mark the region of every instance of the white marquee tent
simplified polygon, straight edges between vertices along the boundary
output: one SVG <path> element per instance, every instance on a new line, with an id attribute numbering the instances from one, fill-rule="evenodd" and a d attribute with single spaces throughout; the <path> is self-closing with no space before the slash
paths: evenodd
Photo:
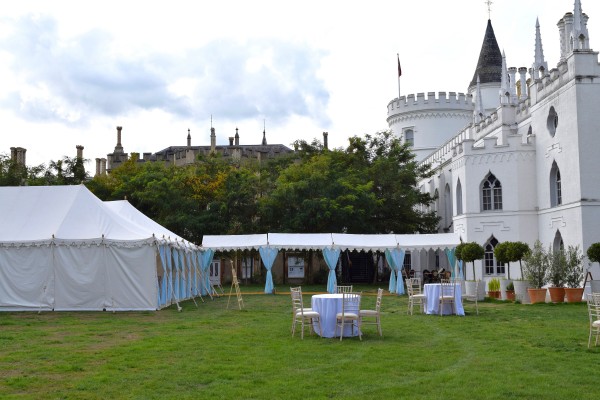
<path id="1" fill-rule="evenodd" d="M 24 187 L 0 187 L 0 311 L 35 310 L 154 310 L 199 294 L 198 261 L 201 257 L 199 249 L 143 215 L 127 202 L 102 202 L 84 186 Z"/>
<path id="2" fill-rule="evenodd" d="M 403 295 L 404 291 L 401 273 L 402 261 L 407 250 L 444 250 L 455 275 L 459 272 L 455 270 L 454 248 L 460 243 L 460 236 L 454 233 L 434 234 L 348 234 L 326 233 L 311 234 L 293 233 L 270 233 L 258 235 L 204 235 L 202 248 L 216 251 L 233 250 L 259 250 L 267 271 L 265 293 L 271 293 L 273 286 L 271 278 L 271 269 L 277 250 L 320 250 L 330 270 L 328 282 L 328 291 L 332 292 L 336 282 L 335 269 L 341 250 L 370 251 L 378 251 L 385 252 L 388 263 L 396 273 L 391 274 L 389 291 Z M 266 253 L 270 253 L 267 261 Z"/>

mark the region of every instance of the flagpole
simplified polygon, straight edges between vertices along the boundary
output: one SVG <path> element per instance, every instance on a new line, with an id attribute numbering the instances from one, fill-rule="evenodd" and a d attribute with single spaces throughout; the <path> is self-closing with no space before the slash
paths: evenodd
<path id="1" fill-rule="evenodd" d="M 400 100 L 401 92 L 400 82 L 401 72 L 401 67 L 399 57 L 399 53 L 397 53 L 398 67 L 398 94 L 399 92 L 398 100 Z"/>

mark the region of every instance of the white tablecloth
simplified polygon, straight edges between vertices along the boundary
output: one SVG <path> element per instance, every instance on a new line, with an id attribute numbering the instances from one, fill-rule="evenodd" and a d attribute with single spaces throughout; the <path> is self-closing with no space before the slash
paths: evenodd
<path id="1" fill-rule="evenodd" d="M 322 332 L 319 332 L 318 323 L 313 325 L 315 332 L 321 336 L 331 338 L 337 336 L 339 337 L 339 328 L 336 335 L 336 314 L 342 312 L 342 294 L 322 294 L 320 295 L 313 295 L 311 299 L 311 308 L 319 313 L 321 318 L 321 324 Z M 356 329 L 352 330 L 352 324 L 345 324 L 344 329 L 344 337 L 359 335 Z"/>
<path id="2" fill-rule="evenodd" d="M 426 314 L 439 314 L 439 300 L 441 284 L 439 283 L 432 284 L 424 284 L 424 293 L 427 297 L 425 310 Z M 455 300 L 457 315 L 465 316 L 462 302 L 462 292 L 460 283 L 456 283 L 455 294 Z M 453 305 L 446 303 L 443 307 L 442 313 L 445 315 L 453 313 Z"/>

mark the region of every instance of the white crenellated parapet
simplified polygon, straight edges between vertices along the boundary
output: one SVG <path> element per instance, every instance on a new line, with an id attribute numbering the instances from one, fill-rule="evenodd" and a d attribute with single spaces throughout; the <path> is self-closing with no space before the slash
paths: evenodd
<path id="1" fill-rule="evenodd" d="M 472 96 L 454 92 L 428 92 L 426 97 L 424 93 L 410 94 L 406 96 L 402 96 L 393 100 L 388 103 L 388 117 L 401 113 L 424 111 L 438 111 L 457 110 L 472 111 L 473 105 Z"/>

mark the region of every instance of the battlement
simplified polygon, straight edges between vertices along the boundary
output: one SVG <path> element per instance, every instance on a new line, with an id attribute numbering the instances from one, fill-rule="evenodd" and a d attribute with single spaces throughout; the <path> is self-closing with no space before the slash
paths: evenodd
<path id="1" fill-rule="evenodd" d="M 474 106 L 472 96 L 468 94 L 452 92 L 428 92 L 426 97 L 423 92 L 415 94 L 410 94 L 406 96 L 402 96 L 393 100 L 388 103 L 388 117 L 403 113 L 425 111 L 447 111 L 451 110 L 468 111 L 472 111 Z"/>

